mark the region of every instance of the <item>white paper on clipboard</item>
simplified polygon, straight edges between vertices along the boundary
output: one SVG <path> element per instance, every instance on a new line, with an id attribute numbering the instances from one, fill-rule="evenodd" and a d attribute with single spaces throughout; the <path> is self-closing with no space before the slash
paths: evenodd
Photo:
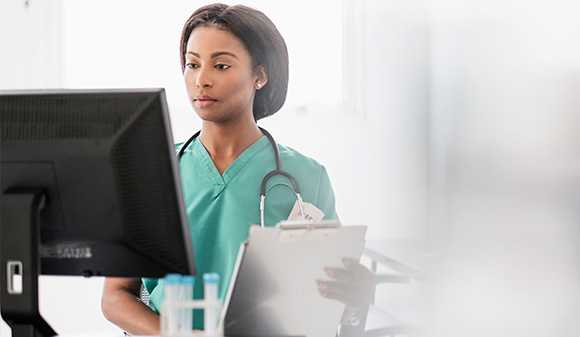
<path id="1" fill-rule="evenodd" d="M 324 267 L 344 267 L 341 259 L 346 257 L 360 259 L 365 243 L 366 226 L 341 226 L 337 223 L 323 222 L 318 224 L 293 222 L 282 226 L 262 228 L 251 232 L 247 244 L 241 250 L 243 254 L 239 260 L 238 273 L 233 276 L 226 302 L 224 327 L 226 336 L 300 336 L 333 337 L 339 324 L 345 304 L 334 300 L 323 298 L 318 292 L 316 280 L 329 280 L 324 271 Z"/>

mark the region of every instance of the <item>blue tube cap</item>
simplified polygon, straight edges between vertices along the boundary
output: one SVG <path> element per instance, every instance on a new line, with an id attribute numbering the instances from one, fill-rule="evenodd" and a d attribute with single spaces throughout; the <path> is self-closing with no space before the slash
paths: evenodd
<path id="1" fill-rule="evenodd" d="M 187 285 L 194 285 L 195 283 L 195 277 L 188 275 L 181 277 L 181 283 Z"/>
<path id="2" fill-rule="evenodd" d="M 169 274 L 167 275 L 166 275 L 164 280 L 166 285 L 170 285 L 179 284 L 181 280 L 181 275 L 177 274 Z"/>
<path id="3" fill-rule="evenodd" d="M 205 273 L 203 276 L 203 280 L 204 284 L 219 284 L 220 280 L 220 278 L 219 274 L 215 273 Z"/>

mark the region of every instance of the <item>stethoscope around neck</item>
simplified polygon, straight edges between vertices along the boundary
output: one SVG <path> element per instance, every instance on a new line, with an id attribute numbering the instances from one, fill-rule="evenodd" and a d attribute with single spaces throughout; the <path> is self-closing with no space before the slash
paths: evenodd
<path id="1" fill-rule="evenodd" d="M 260 131 L 267 137 L 271 144 L 273 149 L 276 163 L 276 169 L 271 171 L 267 174 L 266 174 L 261 183 L 260 192 L 260 207 L 261 227 L 265 227 L 264 213 L 265 215 L 265 201 L 267 193 L 274 187 L 279 185 L 284 186 L 292 190 L 296 195 L 300 209 L 300 213 L 303 219 L 305 218 L 304 206 L 299 186 L 296 180 L 292 175 L 281 168 L 281 163 L 279 151 L 276 143 L 271 134 L 259 126 Z M 266 188 L 268 180 L 275 175 L 281 175 L 287 177 L 292 183 L 293 187 L 283 182 L 276 183 L 267 188 Z M 184 154 L 186 148 L 200 135 L 201 131 L 199 131 L 186 141 L 177 154 L 178 162 Z"/>

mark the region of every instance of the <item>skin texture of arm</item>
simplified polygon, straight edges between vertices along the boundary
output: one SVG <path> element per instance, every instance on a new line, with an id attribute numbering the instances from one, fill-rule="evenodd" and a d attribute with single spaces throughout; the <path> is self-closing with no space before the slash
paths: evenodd
<path id="1" fill-rule="evenodd" d="M 160 335 L 160 320 L 159 315 L 152 310 L 140 300 L 139 295 L 141 283 L 141 279 L 119 278 L 106 278 L 103 289 L 103 293 L 101 303 L 102 311 L 105 317 L 114 324 L 118 326 L 126 332 L 133 335 Z"/>

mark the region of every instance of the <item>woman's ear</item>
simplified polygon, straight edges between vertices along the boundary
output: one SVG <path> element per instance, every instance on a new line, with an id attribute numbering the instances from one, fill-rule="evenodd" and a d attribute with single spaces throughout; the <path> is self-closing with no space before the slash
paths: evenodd
<path id="1" fill-rule="evenodd" d="M 257 76 L 255 86 L 257 90 L 259 90 L 265 86 L 268 81 L 268 77 L 267 72 L 264 66 L 259 66 L 257 70 Z"/>

